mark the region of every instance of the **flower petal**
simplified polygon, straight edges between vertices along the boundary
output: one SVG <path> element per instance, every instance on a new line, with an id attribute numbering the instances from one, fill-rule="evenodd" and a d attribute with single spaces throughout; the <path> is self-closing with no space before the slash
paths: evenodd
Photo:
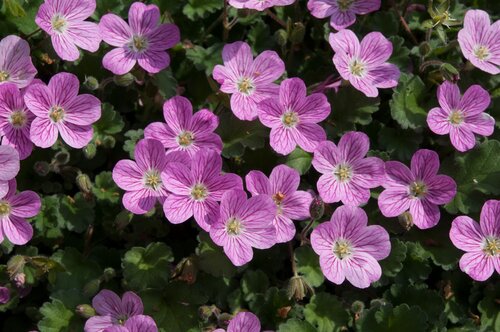
<path id="1" fill-rule="evenodd" d="M 162 24 L 153 29 L 153 31 L 147 34 L 148 43 L 148 49 L 154 50 L 161 51 L 171 48 L 180 42 L 180 31 L 178 27 L 174 24 Z"/>
<path id="2" fill-rule="evenodd" d="M 263 82 L 272 82 L 278 79 L 285 71 L 285 65 L 283 61 L 276 52 L 272 51 L 264 51 L 257 56 L 253 62 L 251 71 L 253 74 L 254 80 L 256 83 Z"/>
<path id="3" fill-rule="evenodd" d="M 148 50 L 137 58 L 137 61 L 140 67 L 141 67 L 148 72 L 154 74 L 159 72 L 164 69 L 168 67 L 170 63 L 170 58 L 169 54 L 165 51 Z"/>
<path id="4" fill-rule="evenodd" d="M 13 179 L 19 173 L 20 167 L 19 154 L 13 147 L 9 146 L 2 145 L 0 148 L 0 167 L 2 171 L 0 173 L 0 181 L 7 181 Z"/>
<path id="5" fill-rule="evenodd" d="M 459 216 L 453 220 L 450 231 L 450 238 L 455 247 L 464 251 L 472 252 L 473 251 L 480 251 L 482 246 L 483 234 L 479 225 L 479 224 L 469 217 L 465 216 Z"/>
<path id="6" fill-rule="evenodd" d="M 438 206 L 425 199 L 412 199 L 410 202 L 410 214 L 412 215 L 413 223 L 420 229 L 427 229 L 436 226 L 439 221 L 440 217 L 440 212 Z"/>
<path id="7" fill-rule="evenodd" d="M 360 132 L 348 132 L 343 135 L 340 140 L 338 144 L 338 148 L 341 154 L 342 160 L 351 163 L 354 161 L 365 157 L 369 149 L 370 144 L 368 136 L 364 133 Z"/>
<path id="8" fill-rule="evenodd" d="M 411 160 L 411 170 L 412 172 L 418 180 L 425 180 L 430 179 L 436 175 L 439 169 L 440 163 L 438 154 L 434 150 L 420 149 L 414 154 Z"/>
<path id="9" fill-rule="evenodd" d="M 131 29 L 136 34 L 142 35 L 146 34 L 151 31 L 157 26 L 160 19 L 160 12 L 159 8 L 155 5 L 146 5 L 142 3 L 138 2 L 134 2 L 131 6 L 129 10 L 128 18 Z"/>
<path id="10" fill-rule="evenodd" d="M 320 125 L 313 123 L 299 123 L 294 131 L 291 131 L 291 134 L 295 137 L 294 141 L 304 150 L 307 152 L 314 152 L 316 148 L 319 143 L 326 140 L 326 134 L 324 130 Z"/>
<path id="11" fill-rule="evenodd" d="M 452 201 L 456 194 L 457 190 L 457 186 L 455 182 L 451 177 L 444 175 L 437 175 L 425 183 L 428 187 L 428 192 L 426 197 L 431 203 L 439 205 L 446 204 Z"/>
<path id="12" fill-rule="evenodd" d="M 483 234 L 486 235 L 500 237 L 500 200 L 489 200 L 484 203 L 481 213 L 480 220 L 480 226 Z"/>
<path id="13" fill-rule="evenodd" d="M 442 109 L 446 111 L 446 113 L 459 109 L 460 99 L 460 92 L 459 87 L 455 84 L 448 81 L 445 81 L 438 87 L 437 92 L 438 101 Z"/>
<path id="14" fill-rule="evenodd" d="M 55 125 L 51 121 L 50 119 L 46 118 L 40 118 L 38 117 L 33 120 L 30 130 L 30 137 L 33 143 L 37 146 L 42 148 L 46 148 L 50 147 L 55 144 L 58 137 L 58 131 Z"/>
<path id="15" fill-rule="evenodd" d="M 126 314 L 128 318 L 129 317 L 142 314 L 144 310 L 143 304 L 141 298 L 136 294 L 134 292 L 128 291 L 123 294 L 121 303 L 122 313 Z"/>
<path id="16" fill-rule="evenodd" d="M 36 216 L 39 212 L 41 208 L 41 202 L 40 198 L 36 192 L 30 191 L 23 191 L 18 194 L 13 196 L 10 200 L 10 204 L 12 209 L 11 214 L 18 217 L 26 218 L 30 218 Z"/>
<path id="17" fill-rule="evenodd" d="M 300 174 L 294 169 L 288 166 L 284 165 L 277 165 L 272 171 L 270 175 L 269 180 L 271 187 L 271 193 L 275 194 L 279 192 L 287 196 L 293 194 L 297 189 L 300 183 Z"/>
<path id="18" fill-rule="evenodd" d="M 378 205 L 382 214 L 386 217 L 396 217 L 400 215 L 409 209 L 410 205 L 410 200 L 408 197 L 408 192 L 406 188 L 402 186 L 397 186 L 386 189 L 381 193 L 378 199 Z"/>
<path id="19" fill-rule="evenodd" d="M 459 262 L 460 269 L 464 272 L 468 274 L 471 278 L 477 281 L 484 281 L 488 279 L 493 273 L 495 271 L 493 261 L 495 260 L 490 258 L 480 251 L 478 252 L 469 252 L 464 254 L 461 258 Z"/>
<path id="20" fill-rule="evenodd" d="M 342 260 L 345 276 L 348 281 L 354 286 L 358 288 L 368 288 L 372 282 L 379 280 L 382 272 L 379 263 L 370 255 L 363 252 L 356 251 L 352 256 L 347 259 Z"/>
<path id="21" fill-rule="evenodd" d="M 129 191 L 136 191 L 144 189 L 143 176 L 142 172 L 134 161 L 130 160 L 120 160 L 115 166 L 113 170 L 112 175 L 114 181 L 121 189 Z"/>
<path id="22" fill-rule="evenodd" d="M 175 194 L 171 194 L 166 199 L 163 206 L 165 215 L 169 222 L 176 224 L 182 223 L 192 217 L 194 212 L 193 209 L 193 202 L 191 198 L 187 196 L 179 196 Z"/>
<path id="23" fill-rule="evenodd" d="M 438 107 L 437 107 L 430 110 L 427 117 L 427 123 L 430 129 L 435 133 L 439 135 L 447 135 L 450 131 L 452 126 L 449 120 L 449 116 L 450 114 L 443 109 Z"/>
<path id="24" fill-rule="evenodd" d="M 145 214 L 151 210 L 155 205 L 157 200 L 156 196 L 153 192 L 148 189 L 142 189 L 138 191 L 127 191 L 124 195 L 122 199 L 123 204 L 126 209 L 135 214 Z"/>
<path id="25" fill-rule="evenodd" d="M 133 34 L 131 29 L 127 23 L 120 17 L 114 14 L 110 13 L 105 15 L 101 17 L 99 24 L 99 29 L 103 39 L 106 43 L 112 46 L 117 47 L 121 47 L 125 45 L 130 42 Z"/>
<path id="26" fill-rule="evenodd" d="M 67 122 L 58 125 L 57 128 L 64 142 L 70 146 L 77 149 L 83 148 L 85 146 L 92 140 L 93 134 L 93 129 L 91 125 L 87 125 L 83 126 L 77 125 Z"/>
<path id="27" fill-rule="evenodd" d="M 104 67 L 112 72 L 116 75 L 123 75 L 131 71 L 135 64 L 136 64 L 136 60 L 133 54 L 128 49 L 121 47 L 123 48 L 116 48 L 112 50 L 105 54 L 103 58 L 102 63 Z"/>
<path id="28" fill-rule="evenodd" d="M 14 245 L 25 245 L 33 236 L 33 229 L 30 223 L 24 219 L 20 217 L 13 215 L 5 216 L 0 219 L 0 223 L 3 231 L 3 235 Z"/>
<path id="29" fill-rule="evenodd" d="M 382 227 L 378 225 L 371 225 L 371 226 L 360 228 L 358 232 L 355 236 L 351 238 L 353 245 L 357 251 L 365 253 L 371 256 L 377 260 L 381 260 L 389 256 L 391 249 L 391 245 L 389 235 L 387 231 Z"/>
<path id="30" fill-rule="evenodd" d="M 450 129 L 450 140 L 452 144 L 458 151 L 463 152 L 467 151 L 473 148 L 476 144 L 475 136 L 472 131 L 469 127 L 465 125 L 459 126 L 452 126 Z"/>
<path id="31" fill-rule="evenodd" d="M 92 302 L 92 306 L 98 314 L 102 316 L 109 315 L 113 317 L 116 317 L 122 314 L 122 304 L 121 300 L 118 295 L 113 292 L 109 290 L 103 289 L 93 298 Z"/>
<path id="32" fill-rule="evenodd" d="M 66 112 L 64 120 L 76 125 L 90 125 L 98 121 L 101 116 L 101 104 L 100 100 L 93 96 L 89 94 L 83 94 L 75 97 L 67 104 L 66 108 Z"/>
<path id="33" fill-rule="evenodd" d="M 270 144 L 273 149 L 277 152 L 283 155 L 287 155 L 291 153 L 295 148 L 297 144 L 295 138 L 293 131 L 283 127 L 276 127 L 271 129 L 270 138 Z"/>
<path id="34" fill-rule="evenodd" d="M 333 142 L 329 141 L 324 141 L 318 144 L 314 152 L 314 156 L 312 162 L 313 167 L 319 172 L 324 174 L 328 173 L 332 173 L 335 167 L 341 160 L 341 153 L 337 146 Z"/>
<path id="35" fill-rule="evenodd" d="M 166 165 L 165 156 L 165 150 L 163 146 L 160 141 L 149 139 L 141 139 L 137 144 L 134 152 L 134 156 L 138 166 L 141 170 L 146 171 L 146 170 L 155 169 L 160 172 L 164 171 Z"/>
<path id="36" fill-rule="evenodd" d="M 288 217 L 294 220 L 302 220 L 306 219 L 310 217 L 309 209 L 312 202 L 313 197 L 309 192 L 303 191 L 297 191 L 292 194 L 286 197 L 285 198 L 282 203 L 282 211 L 283 215 Z"/>
<path id="37" fill-rule="evenodd" d="M 392 43 L 379 32 L 369 32 L 363 39 L 360 44 L 360 57 L 362 61 L 368 65 L 375 65 L 382 64 L 387 61 L 390 57 L 393 51 L 393 47 Z"/>
<path id="38" fill-rule="evenodd" d="M 357 37 L 351 30 L 342 30 L 337 33 L 330 33 L 329 38 L 329 42 L 331 46 L 335 53 L 340 53 L 352 55 L 358 55 L 360 47 L 359 39 Z"/>

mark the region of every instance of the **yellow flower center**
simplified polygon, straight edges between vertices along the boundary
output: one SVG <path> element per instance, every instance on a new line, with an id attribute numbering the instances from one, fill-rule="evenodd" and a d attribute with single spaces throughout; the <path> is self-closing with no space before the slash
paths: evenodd
<path id="1" fill-rule="evenodd" d="M 287 111 L 289 112 L 284 113 L 282 117 L 282 123 L 287 127 L 291 128 L 295 127 L 298 123 L 299 122 L 299 118 L 297 113 L 292 111 Z"/>
<path id="2" fill-rule="evenodd" d="M 142 52 L 146 50 L 148 46 L 148 41 L 144 36 L 136 35 L 135 36 L 134 35 L 130 44 L 131 48 L 134 52 Z"/>
<path id="3" fill-rule="evenodd" d="M 275 194 L 272 197 L 276 205 L 281 205 L 281 204 L 285 197 L 285 194 L 281 193 L 283 192 L 279 192 Z"/>
<path id="4" fill-rule="evenodd" d="M 427 193 L 427 187 L 423 182 L 417 181 L 410 185 L 410 195 L 415 198 L 420 198 L 424 197 Z"/>
<path id="5" fill-rule="evenodd" d="M 10 204 L 6 201 L 0 201 L 0 216 L 6 216 L 10 214 L 11 210 L 11 208 Z"/>
<path id="6" fill-rule="evenodd" d="M 144 183 L 147 188 L 157 191 L 161 186 L 162 184 L 160 173 L 155 169 L 154 169 L 147 171 L 144 177 Z"/>
<path id="7" fill-rule="evenodd" d="M 27 117 L 25 112 L 18 110 L 20 111 L 15 111 L 11 113 L 10 118 L 10 122 L 14 128 L 23 128 L 27 121 Z"/>
<path id="8" fill-rule="evenodd" d="M 500 239 L 495 237 L 486 237 L 484 241 L 483 247 L 483 251 L 486 255 L 495 257 L 496 256 L 500 255 Z"/>
<path id="9" fill-rule="evenodd" d="M 67 20 L 63 16 L 59 14 L 55 14 L 52 18 L 51 23 L 52 29 L 57 32 L 59 33 L 63 33 L 65 30 L 67 26 Z"/>
<path id="10" fill-rule="evenodd" d="M 4 82 L 8 80 L 10 76 L 6 71 L 4 71 L 0 70 L 0 82 Z"/>
<path id="11" fill-rule="evenodd" d="M 346 240 L 342 239 L 338 239 L 334 244 L 333 251 L 336 256 L 340 259 L 344 259 L 352 254 L 352 247 L 350 243 Z"/>
<path id="12" fill-rule="evenodd" d="M 226 232 L 230 235 L 237 235 L 241 234 L 243 228 L 240 220 L 234 217 L 231 217 L 227 223 L 226 226 Z"/>
<path id="13" fill-rule="evenodd" d="M 341 164 L 339 165 L 338 165 L 334 171 L 334 175 L 336 176 L 338 180 L 342 182 L 351 180 L 352 174 L 352 170 L 350 166 Z"/>
<path id="14" fill-rule="evenodd" d="M 341 11 L 345 11 L 349 9 L 354 2 L 356 0 L 337 0 L 337 3 L 338 7 Z"/>
<path id="15" fill-rule="evenodd" d="M 65 110 L 61 107 L 56 105 L 51 108 L 49 112 L 49 117 L 56 123 L 62 120 L 64 120 L 63 119 L 65 115 Z"/>
<path id="16" fill-rule="evenodd" d="M 356 59 L 355 59 L 350 63 L 349 68 L 349 69 L 352 75 L 359 77 L 362 77 L 364 74 L 366 70 L 365 65 L 360 61 Z"/>
<path id="17" fill-rule="evenodd" d="M 451 124 L 455 125 L 459 125 L 464 121 L 464 117 L 462 112 L 457 110 L 456 111 L 452 111 L 449 117 L 449 120 Z"/>
<path id="18" fill-rule="evenodd" d="M 237 87 L 239 92 L 244 94 L 249 95 L 254 91 L 255 87 L 251 79 L 246 77 L 244 78 L 243 78 L 238 82 Z"/>
<path id="19" fill-rule="evenodd" d="M 207 196 L 208 192 L 207 187 L 200 183 L 198 184 L 197 184 L 192 188 L 191 193 L 192 198 L 197 201 L 203 201 Z"/>
<path id="20" fill-rule="evenodd" d="M 193 133 L 188 131 L 185 131 L 183 132 L 177 136 L 177 141 L 179 145 L 183 147 L 187 147 L 191 145 L 193 143 L 194 139 L 194 135 Z"/>
<path id="21" fill-rule="evenodd" d="M 485 60 L 489 58 L 490 57 L 490 53 L 488 48 L 485 46 L 480 45 L 476 47 L 474 51 L 474 55 L 480 60 Z"/>

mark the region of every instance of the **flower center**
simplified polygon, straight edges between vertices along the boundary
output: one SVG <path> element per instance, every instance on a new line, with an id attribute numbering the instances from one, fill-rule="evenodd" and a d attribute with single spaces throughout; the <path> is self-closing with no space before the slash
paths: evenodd
<path id="1" fill-rule="evenodd" d="M 427 187 L 424 183 L 420 181 L 416 181 L 410 185 L 410 196 L 412 196 L 414 198 L 420 198 L 424 197 L 427 193 Z"/>
<path id="2" fill-rule="evenodd" d="M 239 92 L 244 94 L 249 95 L 255 90 L 255 87 L 251 79 L 246 77 L 244 77 L 237 83 L 237 87 Z"/>
<path id="3" fill-rule="evenodd" d="M 13 127 L 17 129 L 20 128 L 24 127 L 27 121 L 27 118 L 26 113 L 20 110 L 18 110 L 11 113 L 9 120 Z"/>
<path id="4" fill-rule="evenodd" d="M 485 46 L 479 45 L 475 47 L 474 54 L 479 60 L 486 60 L 490 57 L 490 53 L 488 48 Z"/>
<path id="5" fill-rule="evenodd" d="M 0 70 L 0 82 L 4 82 L 8 80 L 10 76 L 6 71 Z"/>
<path id="6" fill-rule="evenodd" d="M 354 2 L 356 0 L 337 0 L 337 3 L 338 7 L 341 11 L 345 11 L 349 9 Z"/>
<path id="7" fill-rule="evenodd" d="M 464 116 L 462 112 L 458 110 L 454 110 L 456 111 L 452 111 L 448 119 L 451 124 L 457 126 L 455 125 L 460 125 L 464 120 Z"/>
<path id="8" fill-rule="evenodd" d="M 192 198 L 196 201 L 202 201 L 207 197 L 208 193 L 208 191 L 206 186 L 200 183 L 192 187 L 191 194 Z"/>
<path id="9" fill-rule="evenodd" d="M 0 216 L 6 216 L 10 214 L 11 210 L 11 208 L 10 204 L 6 201 L 0 201 Z"/>
<path id="10" fill-rule="evenodd" d="M 231 217 L 227 223 L 226 226 L 226 232 L 230 235 L 238 235 L 242 233 L 243 228 L 242 224 L 240 220 L 234 217 Z"/>
<path id="11" fill-rule="evenodd" d="M 343 259 L 351 255 L 352 253 L 352 247 L 350 243 L 346 240 L 342 239 L 338 239 L 334 244 L 333 248 L 333 252 L 339 259 Z"/>
<path id="12" fill-rule="evenodd" d="M 194 139 L 194 135 L 192 132 L 188 131 L 183 131 L 182 133 L 177 136 L 177 141 L 179 145 L 183 147 L 187 147 L 191 145 L 193 143 Z"/>
<path id="13" fill-rule="evenodd" d="M 299 120 L 298 114 L 297 113 L 292 111 L 285 112 L 282 116 L 281 120 L 285 127 L 293 128 L 298 124 Z"/>
<path id="14" fill-rule="evenodd" d="M 159 171 L 155 169 L 151 169 L 145 173 L 144 180 L 144 185 L 148 188 L 157 191 L 162 185 L 161 177 Z"/>
<path id="15" fill-rule="evenodd" d="M 64 119 L 65 114 L 65 110 L 61 107 L 56 105 L 51 108 L 49 112 L 49 116 L 55 123 L 59 122 Z"/>
<path id="16" fill-rule="evenodd" d="M 500 239 L 495 237 L 486 237 L 484 240 L 483 247 L 482 249 L 485 254 L 489 256 L 493 256 L 494 257 L 500 255 Z"/>
<path id="17" fill-rule="evenodd" d="M 348 181 L 352 178 L 352 170 L 350 166 L 343 164 L 341 164 L 337 166 L 334 171 L 334 175 L 336 176 L 337 180 L 341 182 Z"/>
<path id="18" fill-rule="evenodd" d="M 146 50 L 148 46 L 148 41 L 146 37 L 138 35 L 134 35 L 136 36 L 133 36 L 131 41 L 129 45 L 130 49 L 135 52 L 138 53 L 142 52 Z"/>
<path id="19" fill-rule="evenodd" d="M 360 61 L 356 59 L 352 60 L 349 66 L 350 73 L 355 76 L 357 77 L 361 77 L 365 74 L 366 70 L 366 66 Z"/>
<path id="20" fill-rule="evenodd" d="M 286 195 L 281 192 L 278 192 L 272 196 L 272 198 L 276 205 L 281 205 L 283 200 L 284 200 L 285 196 Z"/>
<path id="21" fill-rule="evenodd" d="M 65 17 L 64 17 L 60 14 L 55 14 L 52 18 L 51 23 L 52 29 L 57 32 L 59 33 L 63 33 L 65 30 L 67 26 L 67 21 Z"/>

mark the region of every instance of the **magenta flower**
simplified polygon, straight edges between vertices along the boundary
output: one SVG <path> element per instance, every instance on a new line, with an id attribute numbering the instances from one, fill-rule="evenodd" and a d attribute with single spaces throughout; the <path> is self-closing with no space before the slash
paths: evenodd
<path id="1" fill-rule="evenodd" d="M 30 135 L 31 141 L 37 146 L 44 148 L 50 147 L 56 142 L 59 132 L 65 143 L 74 148 L 81 148 L 87 145 L 91 140 L 93 136 L 92 124 L 96 122 L 101 116 L 101 102 L 95 97 L 89 94 L 78 95 L 80 85 L 78 78 L 74 74 L 62 72 L 55 75 L 51 78 L 48 86 L 42 83 L 31 85 L 26 92 L 24 96 L 24 100 L 28 108 L 36 117 L 31 124 Z"/>
<path id="2" fill-rule="evenodd" d="M 158 332 L 158 329 L 154 320 L 150 316 L 142 315 L 137 315 L 130 318 L 122 325 L 115 325 L 112 327 L 105 329 L 104 332 Z"/>
<path id="3" fill-rule="evenodd" d="M 300 180 L 300 175 L 296 170 L 285 165 L 280 165 L 275 167 L 268 178 L 262 172 L 254 170 L 248 173 L 246 177 L 246 185 L 248 190 L 253 196 L 262 195 L 267 195 L 272 198 L 277 208 L 277 211 L 273 221 L 273 224 L 276 230 L 277 242 L 282 243 L 290 241 L 295 235 L 296 231 L 295 226 L 292 220 L 303 220 L 310 217 L 309 211 L 309 207 L 312 201 L 312 195 L 305 191 L 298 191 Z"/>
<path id="4" fill-rule="evenodd" d="M 10 290 L 6 287 L 0 286 L 0 304 L 5 304 L 10 301 Z"/>
<path id="5" fill-rule="evenodd" d="M 10 146 L 6 145 L 4 146 L 0 146 L 0 169 L 2 170 L 0 173 L 0 197 L 4 196 L 8 193 L 9 189 L 9 181 L 15 178 L 18 173 L 20 169 L 20 160 L 18 151 Z"/>
<path id="6" fill-rule="evenodd" d="M 275 6 L 284 6 L 289 5 L 295 2 L 297 0 L 229 0 L 229 4 L 236 8 L 243 9 L 252 9 L 262 11 L 268 8 Z"/>
<path id="7" fill-rule="evenodd" d="M 10 83 L 8 84 L 0 85 L 0 135 L 3 136 L 2 145 L 9 145 L 15 148 L 19 153 L 20 159 L 26 159 L 31 153 L 33 148 L 33 144 L 30 139 L 30 130 L 31 124 L 35 116 L 26 108 L 22 94 L 15 85 Z"/>
<path id="8" fill-rule="evenodd" d="M 112 175 L 114 181 L 120 188 L 126 191 L 123 197 L 123 204 L 126 209 L 136 214 L 145 214 L 153 208 L 157 201 L 163 204 L 168 195 L 162 180 L 162 175 L 168 162 L 163 145 L 159 141 L 150 139 L 142 139 L 137 144 L 134 153 L 135 161 L 129 160 L 121 160 L 115 165 Z"/>
<path id="9" fill-rule="evenodd" d="M 257 316 L 250 312 L 240 312 L 234 316 L 229 322 L 226 332 L 261 332 L 261 325 L 259 320 Z M 224 332 L 224 329 L 218 329 L 213 332 Z"/>
<path id="10" fill-rule="evenodd" d="M 440 216 L 438 205 L 448 204 L 454 197 L 456 193 L 456 183 L 451 177 L 444 175 L 437 175 L 440 164 L 438 154 L 432 150 L 421 149 L 414 154 L 411 161 L 411 170 L 405 165 L 400 162 L 394 161 L 385 162 L 386 172 L 386 179 L 382 185 L 385 189 L 380 195 L 378 199 L 378 205 L 383 215 L 387 217 L 395 217 L 400 215 L 409 209 L 413 222 L 418 228 L 423 229 L 431 228 L 439 222 Z"/>
<path id="11" fill-rule="evenodd" d="M 336 284 L 342 284 L 346 278 L 354 286 L 360 288 L 367 288 L 373 282 L 378 280 L 381 276 L 381 267 L 377 261 L 384 259 L 389 255 L 391 248 L 389 235 L 385 229 L 378 225 L 367 225 L 368 219 L 366 214 L 360 207 L 341 206 L 335 210 L 329 222 L 322 223 L 315 228 L 311 234 L 311 244 L 313 249 L 320 257 L 320 267 L 326 278 Z"/>
<path id="12" fill-rule="evenodd" d="M 500 73 L 500 20 L 491 25 L 489 16 L 484 10 L 467 10 L 464 20 L 464 27 L 458 32 L 458 41 L 464 57 L 472 63 L 476 67 L 490 74 L 495 75 Z"/>
<path id="13" fill-rule="evenodd" d="M 267 249 L 273 246 L 276 242 L 276 231 L 273 225 L 273 220 L 276 213 L 276 206 L 271 198 L 267 195 L 262 195 L 254 196 L 249 199 L 244 191 L 240 190 L 231 190 L 224 193 L 221 200 L 220 213 L 213 214 L 209 219 L 211 219 L 210 235 L 212 239 L 217 245 L 222 246 L 226 255 L 235 266 L 241 266 L 251 261 L 253 257 L 253 252 L 252 248 L 263 249 Z"/>
<path id="14" fill-rule="evenodd" d="M 105 55 L 103 59 L 103 66 L 115 74 L 120 75 L 128 73 L 136 63 L 146 71 L 150 73 L 157 73 L 170 65 L 170 58 L 166 50 L 180 42 L 180 32 L 177 26 L 173 24 L 159 24 L 160 20 L 160 9 L 155 5 L 146 5 L 139 2 L 135 2 L 130 6 L 128 17 L 128 24 L 120 17 L 114 14 L 107 14 L 102 17 L 99 26 L 104 41 L 110 45 L 116 47 Z"/>
<path id="15" fill-rule="evenodd" d="M 258 104 L 258 113 L 260 121 L 266 126 L 271 128 L 270 139 L 270 145 L 277 152 L 284 155 L 291 153 L 297 145 L 307 152 L 313 152 L 320 141 L 326 140 L 326 135 L 324 129 L 317 123 L 326 119 L 330 113 L 330 106 L 325 95 L 320 93 L 315 93 L 308 96 L 304 82 L 299 78 L 291 78 L 283 81 L 280 86 L 279 91 L 279 96 L 274 96 L 263 101 Z"/>
<path id="16" fill-rule="evenodd" d="M 473 279 L 479 281 L 485 281 L 496 271 L 500 275 L 500 201 L 496 200 L 489 200 L 484 205 L 481 212 L 479 225 L 472 219 L 466 216 L 459 216 L 453 220 L 450 232 L 450 239 L 456 247 L 466 252 L 461 258 L 459 264 L 461 270 L 466 273 Z"/>
<path id="17" fill-rule="evenodd" d="M 67 61 L 74 61 L 78 59 L 80 55 L 78 47 L 91 52 L 97 52 L 101 39 L 97 23 L 86 21 L 94 12 L 96 7 L 96 0 L 46 0 L 40 7 L 35 19 L 35 21 L 39 27 L 51 36 L 52 44 L 58 56 Z"/>
<path id="18" fill-rule="evenodd" d="M 222 54 L 224 65 L 216 65 L 213 71 L 213 76 L 216 81 L 221 84 L 221 91 L 225 93 L 232 94 L 231 99 L 231 108 L 236 117 L 242 120 L 254 120 L 257 116 L 257 104 L 264 99 L 273 97 L 278 91 L 278 86 L 274 82 L 285 72 L 285 65 L 276 52 L 272 51 L 264 51 L 254 59 L 249 44 L 242 42 L 237 42 L 225 45 Z"/>
<path id="19" fill-rule="evenodd" d="M 369 97 L 374 97 L 378 96 L 378 88 L 391 88 L 397 86 L 400 74 L 398 67 L 393 64 L 387 63 L 392 53 L 393 49 L 392 43 L 379 32 L 372 32 L 366 35 L 360 43 L 353 31 L 345 29 L 338 32 L 330 34 L 329 42 L 335 53 L 333 59 L 333 63 L 343 79 L 347 80 L 358 90 L 362 92 Z"/>
<path id="20" fill-rule="evenodd" d="M 312 164 L 317 171 L 323 174 L 318 181 L 317 186 L 318 191 L 322 199 L 326 203 L 333 203 L 341 201 L 345 205 L 357 206 L 367 203 L 370 197 L 370 189 L 380 186 L 384 180 L 385 174 L 384 163 L 381 159 L 374 157 L 370 157 L 366 158 L 370 143 L 367 135 L 360 132 L 348 132 L 342 136 L 337 147 L 333 142 L 325 141 L 319 144 L 314 153 Z"/>
<path id="21" fill-rule="evenodd" d="M 143 304 L 141 299 L 133 292 L 129 291 L 124 293 L 121 299 L 118 295 L 111 291 L 107 290 L 102 290 L 92 299 L 92 306 L 96 311 L 97 315 L 88 319 L 85 324 L 84 331 L 87 332 L 100 332 L 109 331 L 106 329 L 125 324 L 132 317 L 143 314 Z"/>
<path id="22" fill-rule="evenodd" d="M 364 15 L 379 10 L 381 5 L 381 0 L 309 0 L 307 6 L 313 16 L 319 18 L 323 18 L 330 17 L 330 25 L 337 30 L 341 30 L 353 24 L 356 20 L 356 15 Z"/>
<path id="23" fill-rule="evenodd" d="M 478 85 L 471 86 L 461 98 L 459 87 L 455 84 L 446 81 L 438 87 L 437 95 L 440 107 L 433 108 L 428 114 L 427 121 L 430 129 L 435 133 L 441 135 L 449 134 L 452 145 L 459 151 L 464 152 L 473 148 L 476 143 L 474 133 L 485 136 L 490 136 L 494 132 L 495 119 L 488 114 L 484 112 L 489 106 L 491 99 L 489 93 L 484 89 Z"/>
<path id="24" fill-rule="evenodd" d="M 16 181 L 14 179 L 9 181 L 9 189 L 6 195 L 0 197 L 0 244 L 4 239 L 5 237 L 12 243 L 16 245 L 24 245 L 33 237 L 33 229 L 29 222 L 27 222 L 25 218 L 30 218 L 36 216 L 39 212 L 41 208 L 41 201 L 39 196 L 33 191 L 24 191 L 16 194 Z"/>
<path id="25" fill-rule="evenodd" d="M 189 100 L 185 97 L 177 96 L 165 101 L 163 108 L 165 123 L 156 122 L 150 124 L 146 127 L 144 132 L 145 138 L 155 139 L 163 143 L 164 147 L 168 149 L 168 152 L 175 151 L 180 151 L 192 157 L 198 150 L 211 149 L 217 151 L 219 154 L 222 150 L 222 140 L 214 131 L 217 127 L 219 123 L 218 117 L 207 109 L 200 110 L 193 115 L 193 109 Z"/>
<path id="26" fill-rule="evenodd" d="M 167 218 L 170 222 L 176 224 L 184 222 L 193 216 L 200 227 L 206 231 L 210 231 L 210 223 L 208 218 L 219 210 L 218 203 L 226 191 L 233 189 L 243 190 L 242 180 L 238 175 L 229 173 L 221 174 L 222 166 L 222 159 L 218 153 L 212 150 L 201 150 L 193 156 L 190 167 L 185 164 L 173 162 L 168 165 L 162 175 L 162 179 L 166 189 L 171 193 L 164 202 L 164 211 Z"/>
<path id="27" fill-rule="evenodd" d="M 29 45 L 26 41 L 15 35 L 10 35 L 0 40 L 0 85 L 10 82 L 15 84 L 19 88 L 23 88 L 29 85 L 32 81 L 37 72 L 37 71 L 32 62 Z"/>

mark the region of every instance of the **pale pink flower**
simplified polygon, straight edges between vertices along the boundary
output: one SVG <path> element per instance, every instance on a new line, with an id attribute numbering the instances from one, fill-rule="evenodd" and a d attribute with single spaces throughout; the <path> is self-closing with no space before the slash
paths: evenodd
<path id="1" fill-rule="evenodd" d="M 235 8 L 244 9 L 252 9 L 262 11 L 268 8 L 275 6 L 284 6 L 289 5 L 295 2 L 297 0 L 229 0 L 229 4 Z"/>
<path id="2" fill-rule="evenodd" d="M 10 35 L 0 40 L 0 85 L 7 83 L 13 83 L 19 88 L 23 88 L 29 85 L 32 81 L 37 72 L 37 71 L 32 62 L 29 45 L 26 41 L 15 35 Z"/>
<path id="3" fill-rule="evenodd" d="M 330 17 L 330 25 L 337 30 L 341 30 L 353 24 L 356 20 L 356 15 L 364 15 L 379 10 L 381 5 L 381 0 L 309 0 L 307 6 L 313 16 L 319 18 L 323 18 Z"/>

